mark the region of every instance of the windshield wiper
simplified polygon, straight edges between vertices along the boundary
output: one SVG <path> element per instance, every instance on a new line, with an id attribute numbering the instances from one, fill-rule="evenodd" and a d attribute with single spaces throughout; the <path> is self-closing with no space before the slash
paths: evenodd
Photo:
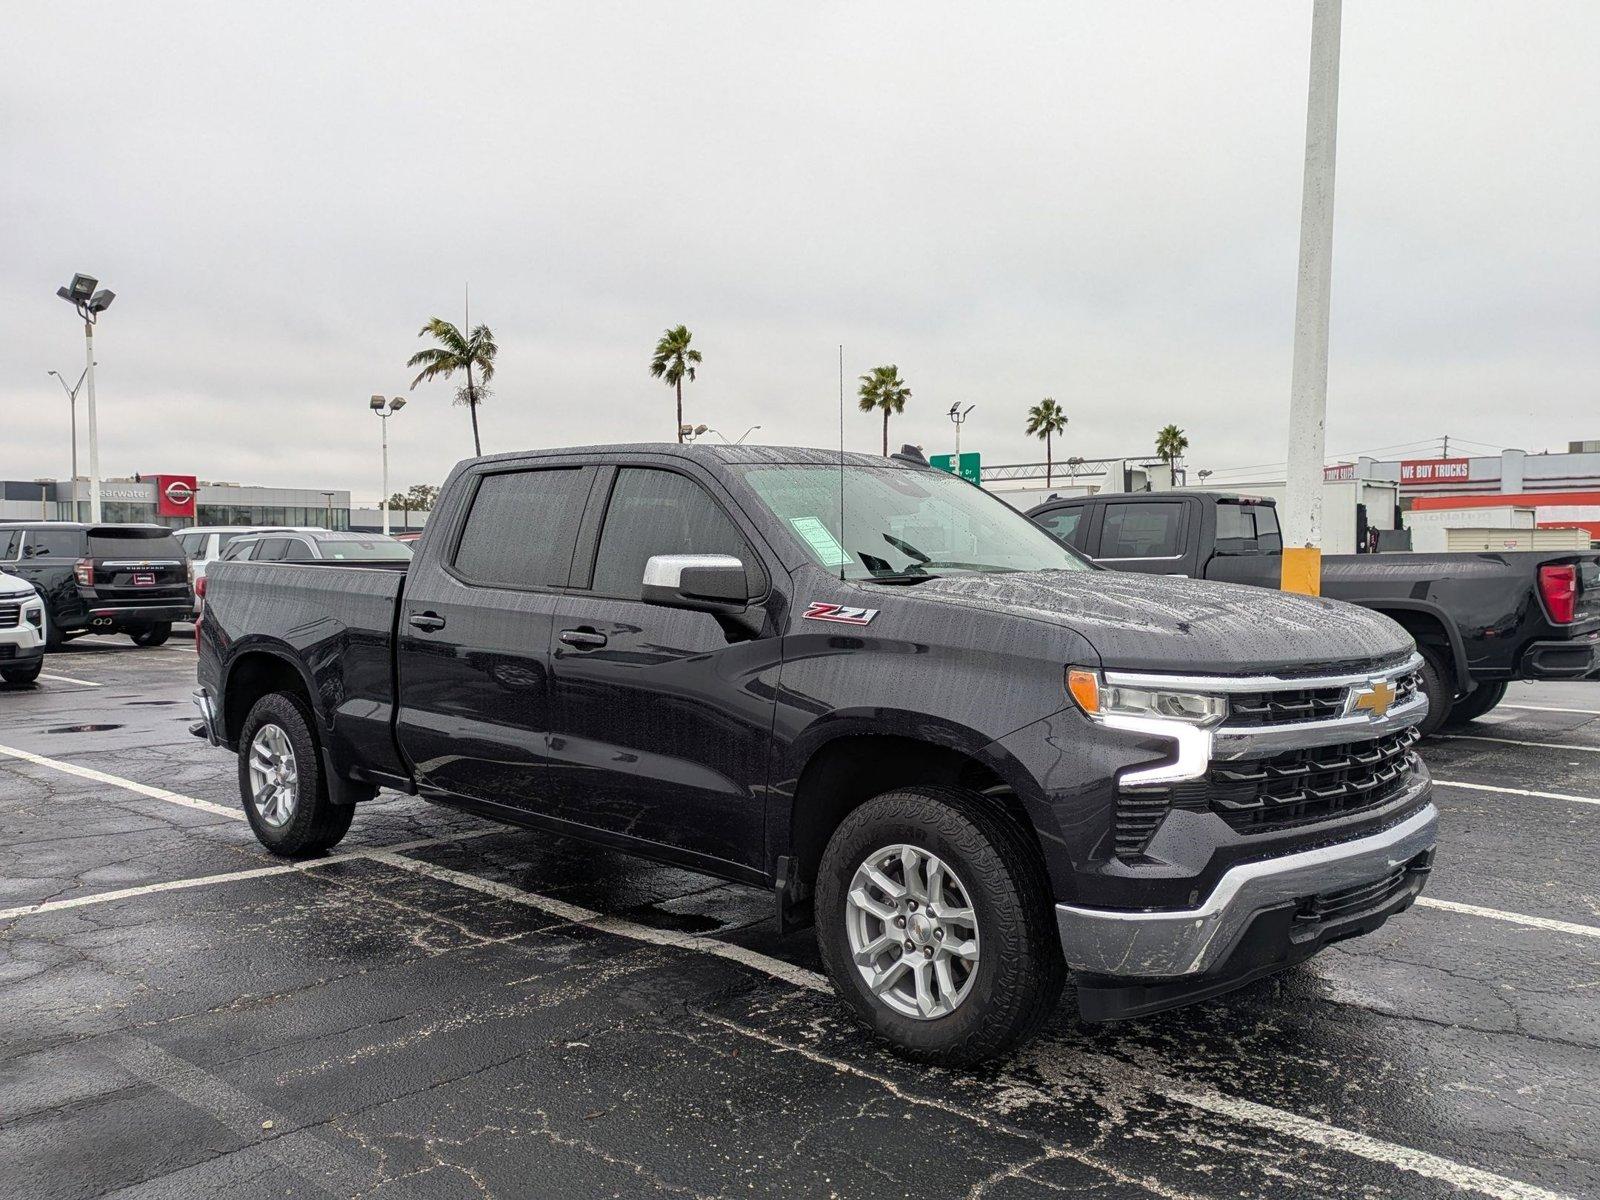
<path id="1" fill-rule="evenodd" d="M 900 586 L 914 585 L 941 577 L 934 573 L 919 570 L 914 572 L 900 572 L 872 575 L 855 581 L 863 583 L 881 583 Z"/>

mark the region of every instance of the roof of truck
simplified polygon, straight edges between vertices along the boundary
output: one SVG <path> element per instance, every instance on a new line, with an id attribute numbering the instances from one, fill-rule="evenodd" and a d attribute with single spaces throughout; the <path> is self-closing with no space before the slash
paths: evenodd
<path id="1" fill-rule="evenodd" d="M 531 450 L 483 456 L 473 462 L 489 462 L 522 460 L 532 456 L 605 455 L 646 453 L 688 459 L 708 466 L 797 464 L 838 466 L 842 455 L 838 449 L 757 445 L 661 443 L 604 444 Z M 916 464 L 872 454 L 845 452 L 842 457 L 846 465 L 917 469 L 927 469 Z"/>

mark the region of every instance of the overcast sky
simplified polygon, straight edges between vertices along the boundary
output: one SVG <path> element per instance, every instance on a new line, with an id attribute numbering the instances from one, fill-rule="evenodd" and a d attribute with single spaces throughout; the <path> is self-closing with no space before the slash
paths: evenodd
<path id="1" fill-rule="evenodd" d="M 976 403 L 963 442 L 992 462 L 1038 461 L 1043 447 L 1021 433 L 1027 406 L 1053 395 L 1072 419 L 1057 456 L 1143 454 L 1167 421 L 1187 430 L 1193 467 L 1261 464 L 1284 458 L 1311 14 L 1308 3 L 1044 4 L 409 4 L 10 4 L 0 18 L 0 478 L 66 474 L 67 401 L 47 369 L 82 370 L 81 327 L 53 290 L 81 269 L 118 293 L 97 337 L 102 467 L 108 475 L 163 471 L 266 484 L 379 491 L 379 429 L 367 396 L 407 392 L 417 329 L 430 315 L 460 321 L 463 283 L 502 347 L 494 395 L 482 412 L 485 450 L 672 437 L 671 395 L 646 369 L 661 329 L 686 322 L 706 360 L 686 399 L 687 418 L 761 441 L 828 445 L 836 435 L 838 343 L 851 381 L 876 363 L 897 363 L 914 393 L 891 438 L 948 450 L 951 402 Z M 1355 451 L 1451 435 L 1536 450 L 1600 432 L 1600 5 L 1349 2 L 1344 17 L 1328 450 Z M 434 382 L 392 421 L 391 485 L 437 480 L 472 447 L 467 414 Z M 853 410 L 848 445 L 875 449 L 878 421 Z"/>

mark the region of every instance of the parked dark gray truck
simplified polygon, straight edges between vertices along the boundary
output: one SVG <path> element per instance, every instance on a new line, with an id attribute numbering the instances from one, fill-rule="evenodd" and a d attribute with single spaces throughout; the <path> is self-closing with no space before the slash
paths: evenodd
<path id="1" fill-rule="evenodd" d="M 1383 613 L 1411 632 L 1423 657 L 1421 683 L 1430 705 L 1423 733 L 1477 719 L 1502 701 L 1511 680 L 1571 680 L 1600 677 L 1600 551 L 1438 553 L 1390 553 L 1323 556 L 1321 594 Z M 1280 583 L 1282 542 L 1275 504 L 1269 499 L 1219 492 L 1185 490 L 1155 493 L 1112 493 L 1047 501 L 1027 511 L 1030 518 L 1094 562 L 1112 569 L 1277 588 Z"/>
<path id="2" fill-rule="evenodd" d="M 213 566 L 200 628 L 196 733 L 237 754 L 242 803 L 261 842 L 283 856 L 323 852 L 343 837 L 357 803 L 388 787 L 506 821 L 600 842 L 774 890 L 782 923 L 814 918 L 822 957 L 840 995 L 864 1021 L 906 1052 L 935 1062 L 974 1063 L 1030 1037 L 1054 1005 L 1069 971 L 1086 1018 L 1128 1017 L 1215 995 L 1375 928 L 1413 902 L 1430 870 L 1437 817 L 1414 741 L 1426 709 L 1414 640 L 1392 620 L 1350 605 L 1226 585 L 1098 570 L 997 499 L 908 455 L 892 460 L 803 449 L 640 444 L 470 459 L 452 472 L 412 562 L 395 569 L 223 562 Z"/>

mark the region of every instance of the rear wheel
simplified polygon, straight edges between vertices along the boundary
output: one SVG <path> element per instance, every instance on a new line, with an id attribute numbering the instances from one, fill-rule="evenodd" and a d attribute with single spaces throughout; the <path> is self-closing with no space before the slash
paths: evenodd
<path id="1" fill-rule="evenodd" d="M 1449 725 L 1462 725 L 1472 721 L 1486 714 L 1502 701 L 1508 690 L 1508 684 L 1505 680 L 1496 682 L 1480 684 L 1470 693 L 1456 702 L 1451 711 L 1448 720 Z"/>
<path id="2" fill-rule="evenodd" d="M 1034 1035 L 1058 999 L 1065 973 L 1041 860 L 1025 834 L 990 798 L 952 788 L 917 787 L 885 793 L 850 812 L 831 838 L 820 865 L 815 899 L 819 950 L 836 990 L 864 1023 L 909 1056 L 929 1062 L 968 1066 L 1002 1053 Z"/>
<path id="3" fill-rule="evenodd" d="M 171 623 L 160 623 L 130 631 L 129 636 L 136 645 L 144 647 L 153 647 L 161 645 L 167 641 L 171 633 Z"/>
<path id="4" fill-rule="evenodd" d="M 1422 688 L 1428 699 L 1429 705 L 1428 712 L 1418 728 L 1423 737 L 1437 733 L 1451 717 L 1454 704 L 1454 690 L 1443 662 L 1435 650 L 1424 647 L 1420 649 L 1423 662 L 1419 672 Z"/>
<path id="5" fill-rule="evenodd" d="M 258 699 L 246 719 L 239 742 L 239 784 L 246 815 L 259 841 L 275 854 L 291 858 L 321 852 L 337 844 L 348 831 L 354 814 L 354 806 L 332 804 L 322 769 L 318 743 L 310 712 L 298 697 L 282 691 Z"/>
<path id="6" fill-rule="evenodd" d="M 0 676 L 5 682 L 13 684 L 32 684 L 37 680 L 42 671 L 43 662 L 39 661 L 25 666 L 20 666 L 0 668 Z"/>

